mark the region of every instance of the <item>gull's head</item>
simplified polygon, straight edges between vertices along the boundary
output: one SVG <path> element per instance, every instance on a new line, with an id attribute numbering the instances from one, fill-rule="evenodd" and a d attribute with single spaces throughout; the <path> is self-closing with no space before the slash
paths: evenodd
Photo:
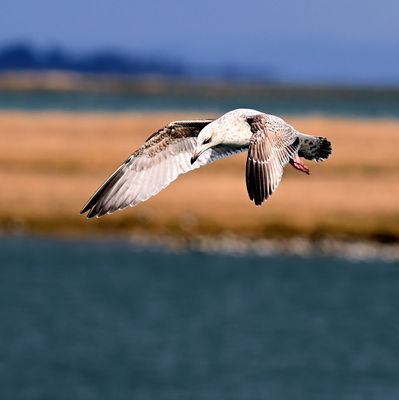
<path id="1" fill-rule="evenodd" d="M 195 150 L 191 159 L 191 164 L 193 164 L 200 156 L 202 154 L 209 149 L 218 145 L 223 142 L 223 133 L 218 127 L 217 121 L 213 121 L 201 130 L 197 137 L 197 141 Z"/>
<path id="2" fill-rule="evenodd" d="M 218 145 L 223 144 L 233 146 L 243 146 L 248 145 L 252 133 L 246 118 L 260 114 L 262 114 L 258 111 L 249 109 L 237 109 L 228 112 L 219 118 L 211 122 L 202 129 L 197 138 L 196 148 L 191 159 L 192 164 L 207 150 Z"/>

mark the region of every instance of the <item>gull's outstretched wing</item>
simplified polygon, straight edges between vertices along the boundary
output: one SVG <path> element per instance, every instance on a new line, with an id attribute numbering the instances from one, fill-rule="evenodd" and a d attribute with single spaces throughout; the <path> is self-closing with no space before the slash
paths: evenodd
<path id="1" fill-rule="evenodd" d="M 196 146 L 196 139 L 199 133 L 211 120 L 199 120 L 197 121 L 180 121 L 172 122 L 149 137 L 143 145 L 139 148 L 116 170 L 88 201 L 81 211 L 81 214 L 88 212 L 88 218 L 104 215 L 142 202 L 155 195 L 167 186 L 181 174 L 222 158 L 245 150 L 221 145 L 205 151 L 193 165 L 190 161 Z"/>
<path id="2" fill-rule="evenodd" d="M 246 169 L 246 179 L 247 189 L 250 199 L 254 201 L 256 205 L 260 205 L 274 192 L 281 180 L 284 166 L 297 154 L 300 146 L 299 139 L 296 134 L 289 126 L 272 129 L 267 128 L 267 115 L 258 115 L 247 119 L 253 133 L 249 145 Z"/>

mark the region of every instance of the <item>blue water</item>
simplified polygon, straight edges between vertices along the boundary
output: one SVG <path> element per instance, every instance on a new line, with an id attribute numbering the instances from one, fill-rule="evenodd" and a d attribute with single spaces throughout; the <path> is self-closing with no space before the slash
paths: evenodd
<path id="1" fill-rule="evenodd" d="M 355 263 L 334 258 L 236 257 L 196 253 L 176 254 L 134 247 L 126 243 L 52 240 L 22 237 L 13 238 L 1 237 L 0 245 L 0 399 L 75 399 L 305 399 L 399 399 L 399 265 L 376 262 Z"/>
<path id="2" fill-rule="evenodd" d="M 110 93 L 64 92 L 0 92 L 0 110 L 13 110 L 46 111 L 53 110 L 82 112 L 86 111 L 99 112 L 185 111 L 215 113 L 243 107 L 259 109 L 274 114 L 322 114 L 342 116 L 377 117 L 392 117 L 399 118 L 399 95 L 374 95 L 370 93 L 360 93 L 326 96 L 317 98 L 304 95 L 278 97 L 262 95 L 254 96 L 247 95 L 237 96 L 210 96 L 205 93 L 201 95 L 161 95 Z"/>

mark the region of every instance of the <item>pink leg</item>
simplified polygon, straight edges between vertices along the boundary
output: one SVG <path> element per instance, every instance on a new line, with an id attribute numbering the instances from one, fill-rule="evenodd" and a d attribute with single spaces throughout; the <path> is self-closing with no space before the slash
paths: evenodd
<path id="1" fill-rule="evenodd" d="M 310 175 L 310 171 L 309 169 L 302 161 L 297 154 L 293 159 L 290 160 L 290 164 L 295 168 L 298 170 L 307 174 Z"/>

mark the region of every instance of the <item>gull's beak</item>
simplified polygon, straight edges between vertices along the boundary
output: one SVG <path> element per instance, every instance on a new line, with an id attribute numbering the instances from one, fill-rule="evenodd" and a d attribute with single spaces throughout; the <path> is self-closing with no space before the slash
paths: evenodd
<path id="1" fill-rule="evenodd" d="M 204 149 L 196 150 L 191 158 L 191 164 L 194 164 L 195 162 L 206 149 L 207 151 L 207 148 Z"/>
<path id="2" fill-rule="evenodd" d="M 196 160 L 197 160 L 199 156 L 198 154 L 194 154 L 191 158 L 190 162 L 192 163 L 190 164 L 194 164 Z"/>

